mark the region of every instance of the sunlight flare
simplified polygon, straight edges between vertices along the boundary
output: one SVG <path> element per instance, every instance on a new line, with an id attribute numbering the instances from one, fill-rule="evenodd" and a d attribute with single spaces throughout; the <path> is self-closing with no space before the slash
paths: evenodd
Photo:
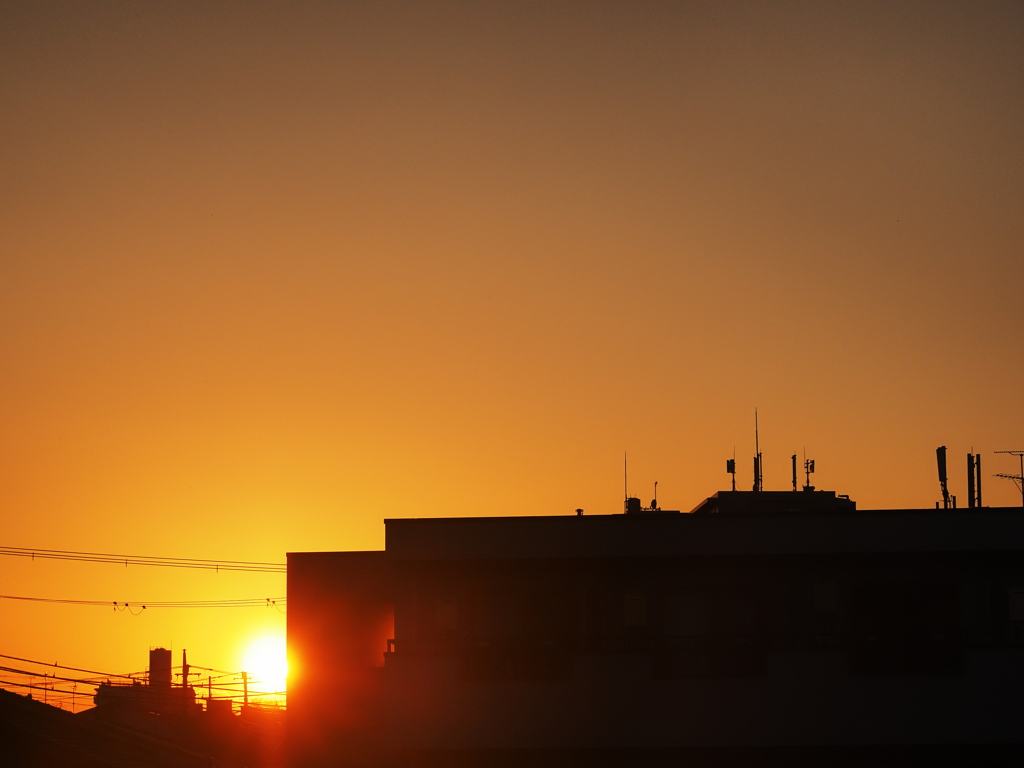
<path id="1" fill-rule="evenodd" d="M 242 661 L 242 669 L 250 675 L 250 691 L 253 695 L 283 693 L 286 689 L 288 669 L 285 637 L 281 635 L 263 635 L 253 640 L 246 648 Z"/>

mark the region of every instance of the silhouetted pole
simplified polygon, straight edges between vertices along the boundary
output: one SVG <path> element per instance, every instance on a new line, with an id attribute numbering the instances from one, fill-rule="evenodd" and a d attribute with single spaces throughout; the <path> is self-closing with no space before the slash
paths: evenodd
<path id="1" fill-rule="evenodd" d="M 975 464 L 973 454 L 967 453 L 967 472 L 968 508 L 973 509 L 976 505 L 975 474 Z"/>
<path id="2" fill-rule="evenodd" d="M 977 505 L 979 508 L 983 506 L 982 499 L 982 486 L 981 463 L 981 455 L 980 453 L 975 456 L 976 474 L 977 472 L 976 483 Z"/>
<path id="3" fill-rule="evenodd" d="M 995 476 L 1013 480 L 1021 492 L 1022 496 L 1022 507 L 1024 507 L 1024 451 L 997 451 L 994 453 L 1000 453 L 1014 455 L 1018 457 L 1020 461 L 1020 474 L 1015 476 L 1010 474 L 1002 473 L 996 474 Z"/>
<path id="4" fill-rule="evenodd" d="M 758 492 L 762 490 L 762 456 L 759 447 L 759 440 L 758 417 L 757 411 L 755 408 L 755 446 L 753 491 Z"/>
<path id="5" fill-rule="evenodd" d="M 938 476 L 941 488 L 943 500 L 943 509 L 950 509 L 950 496 L 948 490 L 948 484 L 946 466 L 946 446 L 941 446 L 936 449 Z"/>

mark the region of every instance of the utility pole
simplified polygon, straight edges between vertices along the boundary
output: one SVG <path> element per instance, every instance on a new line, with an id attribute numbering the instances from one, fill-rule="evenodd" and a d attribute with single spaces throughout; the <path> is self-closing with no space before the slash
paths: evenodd
<path id="1" fill-rule="evenodd" d="M 187 652 L 184 648 L 182 651 L 182 687 L 189 687 L 190 666 L 187 661 Z"/>

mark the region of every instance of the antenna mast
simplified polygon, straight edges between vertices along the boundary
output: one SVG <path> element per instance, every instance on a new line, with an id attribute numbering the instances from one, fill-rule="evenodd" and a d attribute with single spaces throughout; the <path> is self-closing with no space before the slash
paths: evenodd
<path id="1" fill-rule="evenodd" d="M 981 454 L 967 453 L 967 460 L 968 482 L 968 508 L 982 507 L 981 459 Z"/>
<path id="2" fill-rule="evenodd" d="M 762 456 L 759 450 L 759 434 L 757 409 L 755 407 L 755 446 L 754 469 L 754 476 L 753 491 L 758 492 L 762 490 Z"/>
<path id="3" fill-rule="evenodd" d="M 1013 480 L 1015 484 L 1021 492 L 1022 496 L 1022 506 L 1024 506 L 1024 451 L 1017 450 L 1015 451 L 995 451 L 995 453 L 1009 454 L 1017 456 L 1020 461 L 1020 474 L 1014 475 L 1003 473 L 996 474 L 995 477 L 999 477 Z"/>
<path id="4" fill-rule="evenodd" d="M 940 483 L 943 499 L 943 508 L 948 510 L 951 506 L 951 498 L 948 489 L 948 484 L 946 462 L 946 446 L 939 446 L 936 450 L 938 477 Z"/>
<path id="5" fill-rule="evenodd" d="M 814 491 L 814 487 L 810 485 L 810 474 L 815 473 L 815 460 L 811 459 L 810 460 L 806 459 L 806 452 L 805 455 L 804 462 L 805 480 L 804 491 Z"/>

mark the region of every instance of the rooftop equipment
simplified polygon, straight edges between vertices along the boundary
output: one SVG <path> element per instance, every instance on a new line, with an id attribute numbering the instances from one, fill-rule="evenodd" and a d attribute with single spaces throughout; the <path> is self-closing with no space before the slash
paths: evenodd
<path id="1" fill-rule="evenodd" d="M 754 474 L 752 491 L 759 492 L 763 489 L 762 463 L 762 455 L 759 449 L 759 435 L 757 410 L 755 408 L 755 439 Z"/>
<path id="2" fill-rule="evenodd" d="M 1024 506 L 1024 451 L 1016 450 L 1008 451 L 996 451 L 995 453 L 1009 454 L 1017 456 L 1020 461 L 1020 474 L 1015 475 L 1004 473 L 997 474 L 994 476 L 1013 480 L 1015 484 L 1021 492 L 1022 496 L 1022 506 Z"/>
<path id="3" fill-rule="evenodd" d="M 955 508 L 955 502 L 951 502 L 951 497 L 948 490 L 948 483 L 946 461 L 946 446 L 941 446 L 936 449 L 936 454 L 938 469 L 938 478 L 940 483 L 943 500 L 942 499 L 943 509 Z"/>
<path id="4" fill-rule="evenodd" d="M 967 453 L 967 460 L 968 484 L 968 508 L 982 507 L 981 463 L 981 455 L 977 454 Z"/>

